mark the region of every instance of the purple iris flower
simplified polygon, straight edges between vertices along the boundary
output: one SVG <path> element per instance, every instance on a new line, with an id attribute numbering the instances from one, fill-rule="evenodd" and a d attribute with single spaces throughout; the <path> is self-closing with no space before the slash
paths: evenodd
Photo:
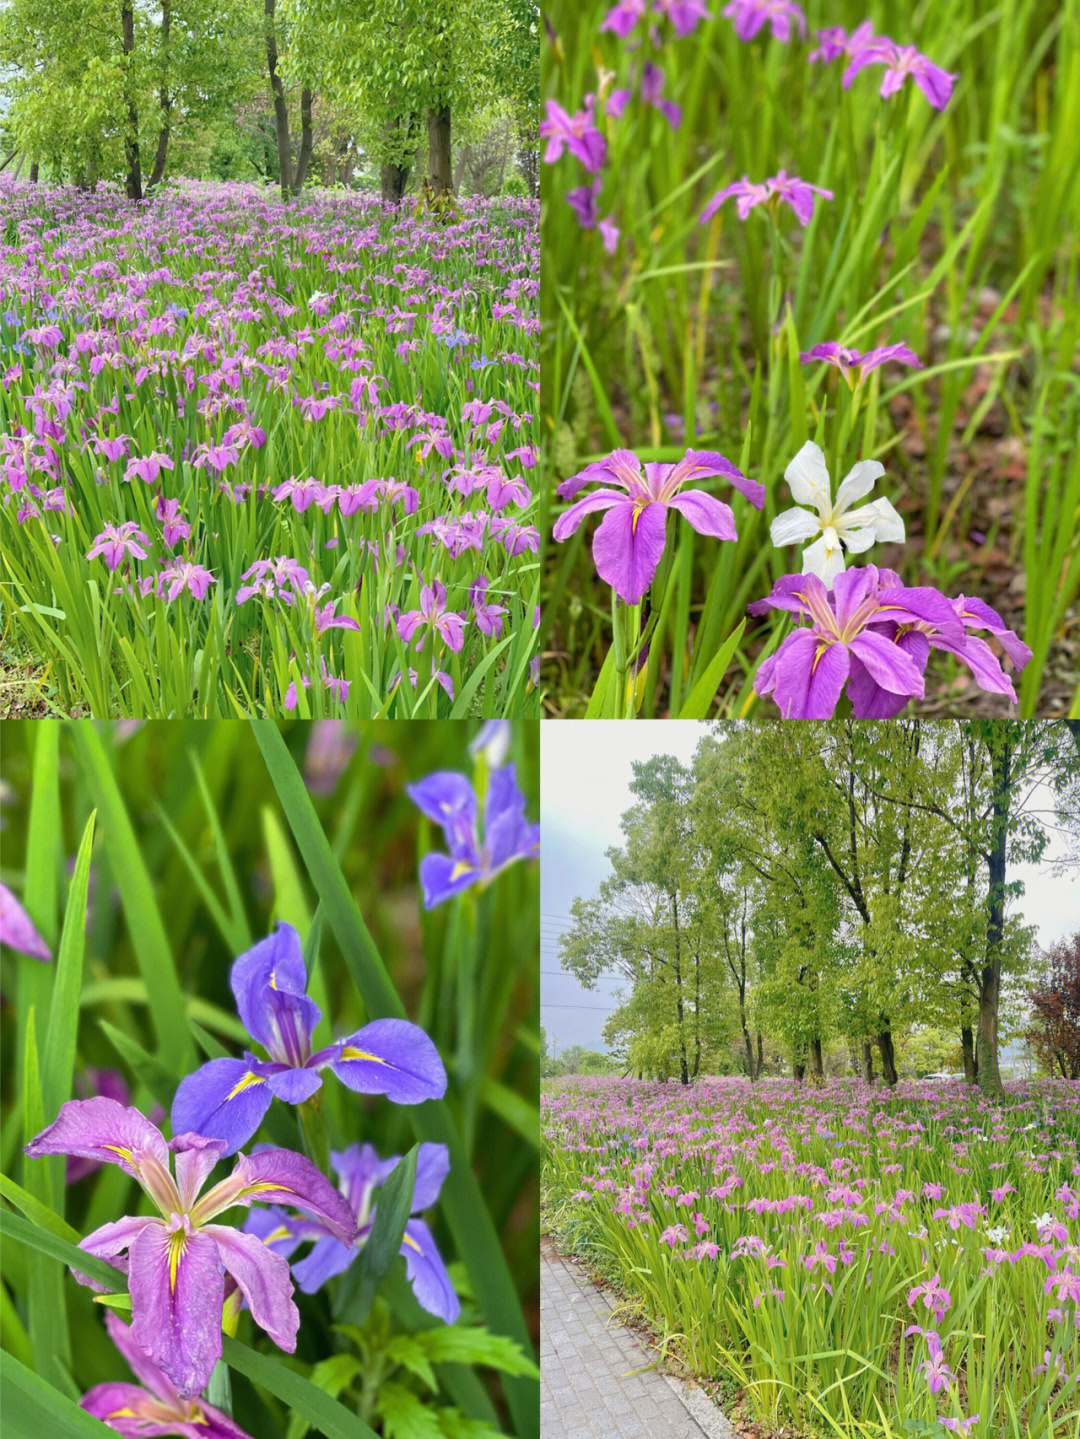
<path id="1" fill-rule="evenodd" d="M 869 64 L 881 64 L 886 68 L 880 89 L 880 98 L 888 98 L 899 91 L 908 77 L 912 78 L 933 108 L 941 111 L 947 105 L 958 75 L 948 72 L 934 64 L 913 46 L 899 46 L 886 37 L 877 37 L 860 47 L 852 54 L 843 79 L 844 89 L 848 88 L 857 74 Z"/>
<path id="2" fill-rule="evenodd" d="M 6 885 L 0 882 L 0 942 L 16 952 L 44 962 L 51 961 L 53 957 L 49 948 L 20 901 Z"/>
<path id="3" fill-rule="evenodd" d="M 449 852 L 426 854 L 419 869 L 426 909 L 430 909 L 475 883 L 486 885 L 500 870 L 516 860 L 533 858 L 539 853 L 540 827 L 525 820 L 525 798 L 517 785 L 512 764 L 491 771 L 486 796 L 483 839 L 478 830 L 478 799 L 472 784 L 464 774 L 445 771 L 433 773 L 406 790 L 422 813 L 442 828 Z"/>
<path id="4" fill-rule="evenodd" d="M 923 667 L 906 650 L 874 626 L 890 620 L 900 623 L 926 623 L 960 640 L 964 630 L 948 600 L 930 587 L 907 589 L 898 583 L 884 591 L 878 585 L 878 569 L 871 565 L 838 573 L 831 592 L 815 574 L 782 576 L 768 597 L 747 607 L 752 615 L 778 608 L 808 617 L 812 623 L 789 634 L 775 654 L 762 661 L 754 681 L 758 695 L 772 695 L 785 718 L 823 719 L 831 717 L 850 678 L 849 696 L 857 718 L 875 717 L 863 712 L 871 691 L 885 690 L 902 708 L 911 697 L 924 697 Z"/>
<path id="5" fill-rule="evenodd" d="M 577 158 L 588 172 L 595 174 L 604 166 L 607 150 L 605 137 L 595 124 L 594 109 L 594 96 L 586 96 L 584 108 L 572 115 L 551 98 L 546 100 L 547 118 L 539 125 L 539 134 L 548 141 L 543 157 L 546 164 L 554 163 L 562 156 L 564 149 Z"/>
<path id="6" fill-rule="evenodd" d="M 442 1097 L 447 1087 L 446 1073 L 435 1046 L 424 1031 L 407 1021 L 391 1018 L 375 1020 L 344 1039 L 312 1053 L 311 1036 L 322 1015 L 320 1009 L 305 993 L 307 978 L 299 935 L 283 921 L 276 930 L 234 961 L 230 977 L 239 1015 L 250 1035 L 271 1055 L 267 1063 L 246 1052 L 243 1059 L 215 1058 L 181 1081 L 173 1101 L 171 1120 L 174 1132 L 194 1131 L 225 1142 L 225 1153 L 234 1153 L 254 1134 L 274 1097 L 291 1104 L 305 1103 L 322 1085 L 320 1070 L 329 1067 L 346 1086 L 358 1092 L 384 1094 L 395 1103 L 411 1104 Z"/>
<path id="7" fill-rule="evenodd" d="M 103 557 L 110 571 L 115 571 L 127 553 L 133 558 L 145 559 L 150 541 L 135 521 L 127 521 L 118 526 L 107 524 L 95 538 L 91 548 L 87 553 L 87 560 L 99 555 Z"/>
<path id="8" fill-rule="evenodd" d="M 221 1327 L 226 1271 L 231 1275 L 249 1306 L 254 1320 L 282 1350 L 293 1352 L 299 1323 L 287 1262 L 249 1234 L 211 1221 L 231 1206 L 274 1202 L 306 1211 L 326 1225 L 345 1244 L 355 1237 L 355 1218 L 341 1195 L 306 1157 L 278 1148 L 239 1158 L 231 1174 L 199 1197 L 207 1177 L 228 1148 L 223 1141 L 183 1132 L 167 1143 L 158 1129 L 137 1110 L 106 1098 L 66 1101 L 54 1122 L 25 1147 L 31 1158 L 60 1153 L 115 1164 L 138 1181 L 159 1212 L 157 1216 L 127 1216 L 103 1225 L 81 1240 L 79 1247 L 126 1273 L 132 1305 L 131 1341 L 168 1377 L 182 1399 L 202 1393 L 221 1354 Z M 170 1151 L 175 1155 L 175 1179 L 169 1168 Z M 78 1282 L 99 1286 L 73 1270 Z"/>
<path id="9" fill-rule="evenodd" d="M 876 348 L 866 352 L 844 347 L 835 342 L 827 342 L 814 346 L 806 352 L 800 352 L 800 361 L 804 364 L 820 361 L 835 365 L 848 380 L 853 371 L 857 371 L 860 378 L 887 363 L 896 363 L 919 369 L 923 368 L 923 363 L 910 348 L 902 344 L 895 344 Z"/>
<path id="10" fill-rule="evenodd" d="M 318 1221 L 299 1220 L 282 1210 L 253 1211 L 245 1225 L 247 1232 L 258 1235 L 264 1243 L 288 1258 L 305 1239 L 315 1241 L 307 1256 L 293 1265 L 293 1278 L 304 1293 L 314 1293 L 331 1278 L 349 1269 L 370 1234 L 376 1213 L 372 1200 L 400 1161 L 400 1155 L 381 1161 L 372 1145 L 356 1144 L 344 1151 L 331 1153 L 341 1191 L 357 1223 L 355 1243 L 345 1245 L 328 1226 Z M 428 1226 L 417 1216 L 435 1203 L 450 1167 L 447 1146 L 424 1142 L 419 1148 L 411 1215 L 406 1224 L 400 1251 L 405 1260 L 407 1277 L 422 1308 L 451 1324 L 460 1314 L 460 1304 Z"/>
<path id="11" fill-rule="evenodd" d="M 397 620 L 397 630 L 399 637 L 407 644 L 418 633 L 416 648 L 420 648 L 427 629 L 438 633 L 453 652 L 461 652 L 467 616 L 448 609 L 446 588 L 437 578 L 432 585 L 424 585 L 421 590 L 419 609 L 403 613 Z"/>
<path id="12" fill-rule="evenodd" d="M 717 193 L 706 206 L 700 217 L 700 223 L 707 223 L 728 198 L 736 197 L 739 219 L 745 220 L 753 208 L 773 201 L 787 203 L 803 227 L 808 225 L 813 215 L 815 194 L 829 200 L 833 199 L 833 192 L 793 176 L 789 177 L 782 169 L 777 175 L 759 183 L 749 181 L 746 176 Z"/>
<path id="13" fill-rule="evenodd" d="M 105 1322 L 108 1334 L 140 1383 L 108 1382 L 96 1385 L 81 1398 L 80 1406 L 120 1434 L 135 1439 L 139 1436 L 181 1434 L 191 1439 L 251 1439 L 227 1414 L 202 1399 L 181 1397 L 173 1383 L 133 1340 L 130 1328 L 114 1312 L 106 1311 Z"/>
<path id="14" fill-rule="evenodd" d="M 808 58 L 809 63 L 829 63 L 843 55 L 850 59 L 870 45 L 877 43 L 872 22 L 868 20 L 863 22 L 849 35 L 842 27 L 830 27 L 817 30 L 818 48 L 811 52 Z"/>
<path id="15" fill-rule="evenodd" d="M 737 539 L 734 516 L 729 506 L 696 488 L 679 493 L 690 480 L 715 476 L 726 478 L 759 510 L 764 502 L 764 487 L 749 479 L 719 453 L 690 450 L 675 464 L 643 462 L 629 450 L 617 450 L 564 482 L 556 491 L 561 498 L 572 498 L 583 485 L 594 480 L 602 485 L 559 517 L 552 531 L 555 541 L 567 540 L 589 512 L 608 509 L 593 538 L 593 555 L 598 573 L 627 604 L 638 604 L 653 580 L 665 547 L 667 509 L 679 511 L 698 533 L 725 540 Z"/>
<path id="16" fill-rule="evenodd" d="M 600 26 L 600 32 L 609 31 L 624 40 L 647 12 L 647 0 L 619 0 L 606 14 Z"/>
<path id="17" fill-rule="evenodd" d="M 831 593 L 814 574 L 782 576 L 768 597 L 747 607 L 753 615 L 779 608 L 807 617 L 812 624 L 795 630 L 759 667 L 754 683 L 757 694 L 771 694 L 785 718 L 830 718 L 846 685 L 854 716 L 861 719 L 895 718 L 912 697 L 924 697 L 923 676 L 932 648 L 951 653 L 966 665 L 982 688 L 1016 700 L 1014 688 L 987 642 L 967 632 L 979 628 L 994 634 L 1013 663 L 1021 669 L 1031 657 L 1031 651 L 988 605 L 966 597 L 950 599 L 931 587 L 905 587 L 895 572 L 870 566 L 838 574 Z"/>
<path id="18" fill-rule="evenodd" d="M 785 43 L 791 39 L 793 24 L 802 39 L 806 37 L 806 21 L 802 9 L 792 0 L 731 0 L 722 13 L 726 18 L 731 19 L 737 34 L 744 41 L 752 40 L 767 23 L 773 38 Z"/>

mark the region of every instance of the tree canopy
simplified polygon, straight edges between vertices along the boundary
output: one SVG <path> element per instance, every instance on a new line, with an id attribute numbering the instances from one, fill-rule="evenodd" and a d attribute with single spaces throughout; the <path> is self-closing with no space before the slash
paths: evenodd
<path id="1" fill-rule="evenodd" d="M 699 1073 L 737 1069 L 753 1077 L 782 1062 L 798 1078 L 823 1076 L 827 1059 L 892 1084 L 898 1077 L 898 1055 L 924 1073 L 954 1063 L 988 1092 L 998 1091 L 1003 1008 L 1012 1027 L 1034 964 L 1033 933 L 1009 905 L 1020 893 L 1014 865 L 1041 857 L 1056 810 L 1075 785 L 1080 761 L 1072 738 L 1060 723 L 902 721 L 870 725 L 852 721 L 781 726 L 717 725 L 703 737 L 690 768 L 665 755 L 634 765 L 633 805 L 622 818 L 623 844 L 607 853 L 612 871 L 595 896 L 576 900 L 561 951 L 562 965 L 588 987 L 606 972 L 628 981 L 628 997 L 608 1021 L 605 1038 L 640 1072 L 691 1079 Z"/>

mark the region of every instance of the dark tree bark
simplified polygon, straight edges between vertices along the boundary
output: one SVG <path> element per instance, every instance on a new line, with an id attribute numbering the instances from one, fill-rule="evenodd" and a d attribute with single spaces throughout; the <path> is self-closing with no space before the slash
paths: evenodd
<path id="1" fill-rule="evenodd" d="M 133 91 L 127 90 L 127 105 L 128 127 L 125 137 L 125 158 L 127 166 L 126 187 L 127 198 L 139 202 L 142 198 L 142 187 L 138 121 L 138 113 Z M 122 43 L 125 56 L 130 56 L 134 50 L 134 21 L 132 0 L 121 0 Z"/>
<path id="2" fill-rule="evenodd" d="M 815 1037 L 810 1043 L 811 1076 L 816 1080 L 820 1080 L 824 1078 L 822 1044 L 820 1037 Z"/>
<path id="3" fill-rule="evenodd" d="M 312 107 L 312 93 L 309 87 L 303 87 L 301 94 L 301 143 L 294 174 L 292 178 L 291 190 L 293 195 L 299 194 L 305 182 L 310 162 L 313 146 Z"/>
<path id="4" fill-rule="evenodd" d="M 274 111 L 280 187 L 283 201 L 289 201 L 292 191 L 292 170 L 288 111 L 282 80 L 278 72 L 278 55 L 274 25 L 276 0 L 264 0 L 264 12 L 266 19 L 266 41 L 269 78 Z"/>
<path id="5" fill-rule="evenodd" d="M 797 1060 L 793 1062 L 793 1075 L 796 1082 L 801 1084 L 804 1080 L 806 1069 L 805 1061 L 801 1060 Z"/>
<path id="6" fill-rule="evenodd" d="M 411 168 L 407 157 L 403 155 L 401 163 L 388 161 L 381 167 L 381 197 L 385 202 L 399 204 L 405 193 L 408 184 Z M 385 131 L 389 144 L 405 127 L 407 143 L 411 139 L 417 117 L 410 115 L 404 123 L 399 114 L 386 122 Z"/>
<path id="7" fill-rule="evenodd" d="M 33 161 L 31 165 L 29 178 L 31 183 L 37 184 L 39 180 L 39 166 L 37 161 Z"/>
<path id="8" fill-rule="evenodd" d="M 759 1078 L 763 1071 L 763 1036 L 759 1031 L 757 1034 L 757 1069 L 755 1078 Z"/>
<path id="9" fill-rule="evenodd" d="M 862 1058 L 864 1075 L 865 1081 L 869 1084 L 873 1084 L 875 1078 L 872 1043 L 867 1039 L 862 1041 Z"/>
<path id="10" fill-rule="evenodd" d="M 886 1083 L 892 1088 L 899 1081 L 895 1063 L 895 1052 L 890 1028 L 886 1027 L 878 1036 L 878 1044 L 881 1055 L 883 1075 Z"/>
<path id="11" fill-rule="evenodd" d="M 681 1083 L 685 1086 L 689 1084 L 689 1067 L 685 1040 L 683 994 L 681 964 L 681 939 L 678 912 L 678 896 L 676 891 L 671 891 L 670 895 L 673 916 L 675 944 L 674 963 L 674 973 L 676 984 L 676 1008 L 679 1039 Z"/>
<path id="12" fill-rule="evenodd" d="M 977 1083 L 977 1061 L 975 1051 L 973 1031 L 970 1024 L 966 1023 L 961 1026 L 961 1040 L 965 1081 L 970 1084 Z"/>
<path id="13" fill-rule="evenodd" d="M 449 105 L 429 108 L 428 119 L 429 178 L 432 187 L 437 194 L 447 194 L 453 191 L 451 160 L 451 116 Z"/>
<path id="14" fill-rule="evenodd" d="M 167 68 L 163 73 L 159 93 L 159 101 L 162 113 L 162 119 L 153 166 L 148 187 L 153 188 L 161 182 L 165 168 L 170 135 L 171 117 L 171 97 L 167 80 L 168 73 Z M 161 0 L 161 35 L 166 67 L 168 47 L 171 30 L 171 0 Z"/>
<path id="15" fill-rule="evenodd" d="M 1003 1094 L 998 1058 L 998 1020 L 1002 951 L 1004 935 L 1005 887 L 1012 756 L 1012 743 L 1007 734 L 997 731 L 989 741 L 992 779 L 990 835 L 988 862 L 987 926 L 985 959 L 980 971 L 978 1029 L 976 1041 L 977 1081 L 982 1092 L 990 1097 Z"/>

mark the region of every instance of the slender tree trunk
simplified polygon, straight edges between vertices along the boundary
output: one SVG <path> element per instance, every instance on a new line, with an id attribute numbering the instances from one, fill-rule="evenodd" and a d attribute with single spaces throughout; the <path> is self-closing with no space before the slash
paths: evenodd
<path id="1" fill-rule="evenodd" d="M 759 1031 L 756 1036 L 757 1064 L 757 1068 L 755 1078 L 760 1078 L 763 1071 L 763 1036 Z"/>
<path id="2" fill-rule="evenodd" d="M 1004 930 L 1005 888 L 1012 749 L 1010 739 L 996 733 L 990 740 L 992 785 L 990 840 L 988 863 L 987 923 L 985 960 L 979 975 L 979 1001 L 978 1030 L 976 1042 L 977 1080 L 981 1091 L 988 1096 L 1000 1096 L 1003 1092 L 999 1068 L 998 1045 L 998 1026 L 1001 966 Z"/>
<path id="3" fill-rule="evenodd" d="M 31 183 L 37 184 L 39 180 L 39 165 L 37 161 L 33 161 L 31 165 L 29 178 Z"/>
<path id="4" fill-rule="evenodd" d="M 171 30 L 171 0 L 161 0 L 161 33 L 165 68 L 159 90 L 159 101 L 162 113 L 162 119 L 152 171 L 149 182 L 150 189 L 157 186 L 163 179 L 170 135 L 171 117 L 171 100 L 168 84 L 168 46 Z"/>
<path id="5" fill-rule="evenodd" d="M 745 1007 L 741 993 L 740 995 L 740 1023 L 746 1051 L 749 1078 L 753 1082 L 757 1080 L 759 1071 L 755 1063 L 754 1049 L 747 1022 Z"/>
<path id="6" fill-rule="evenodd" d="M 428 117 L 429 178 L 434 191 L 439 194 L 451 193 L 453 188 L 451 161 L 451 116 L 449 105 L 429 108 Z"/>
<path id="7" fill-rule="evenodd" d="M 862 1043 L 862 1057 L 864 1076 L 866 1083 L 873 1085 L 875 1077 L 872 1045 L 870 1039 L 864 1039 Z"/>
<path id="8" fill-rule="evenodd" d="M 898 1081 L 898 1076 L 895 1064 L 895 1054 L 891 1030 L 887 1026 L 878 1034 L 878 1043 L 882 1061 L 883 1078 L 889 1087 L 894 1087 Z"/>
<path id="9" fill-rule="evenodd" d="M 795 1060 L 793 1063 L 793 1076 L 796 1082 L 800 1084 L 803 1082 L 806 1071 L 806 1065 L 804 1060 Z"/>
<path id="10" fill-rule="evenodd" d="M 822 1044 L 821 1037 L 815 1037 L 810 1043 L 811 1076 L 814 1080 L 824 1079 Z"/>
<path id="11" fill-rule="evenodd" d="M 125 158 L 127 166 L 126 187 L 127 197 L 136 202 L 142 199 L 141 161 L 139 143 L 138 114 L 133 91 L 127 89 L 127 105 L 128 126 L 125 138 Z M 121 0 L 122 43 L 124 55 L 128 57 L 134 52 L 134 21 L 132 0 Z M 125 85 L 130 84 L 130 77 L 125 75 Z"/>
<path id="12" fill-rule="evenodd" d="M 294 195 L 299 194 L 302 189 L 306 179 L 313 147 L 312 105 L 313 99 L 311 89 L 305 86 L 301 93 L 301 142 L 295 171 L 292 179 L 291 190 Z"/>
<path id="13" fill-rule="evenodd" d="M 694 1026 L 694 1056 L 692 1076 L 695 1080 L 699 1076 L 701 1056 L 700 1017 L 700 947 L 694 954 L 695 976 L 695 1003 Z"/>
<path id="14" fill-rule="evenodd" d="M 266 41 L 269 78 L 274 110 L 280 186 L 283 201 L 288 201 L 292 191 L 292 170 L 288 112 L 282 80 L 278 72 L 278 55 L 275 30 L 275 18 L 276 0 L 264 0 L 264 12 L 266 19 Z"/>
<path id="15" fill-rule="evenodd" d="M 397 204 L 403 199 L 409 179 L 410 167 L 407 158 L 403 155 L 401 163 L 394 161 L 388 161 L 381 166 L 381 198 L 386 202 Z M 389 142 L 402 128 L 402 120 L 400 116 L 395 116 L 386 122 L 385 131 Z M 415 117 L 411 115 L 407 121 L 406 140 L 413 131 Z"/>
<path id="16" fill-rule="evenodd" d="M 681 966 L 681 940 L 678 913 L 678 896 L 673 891 L 670 896 L 672 904 L 675 942 L 674 969 L 676 985 L 676 1005 L 680 1055 L 681 1083 L 685 1086 L 689 1084 L 689 1069 L 685 1038 Z"/>

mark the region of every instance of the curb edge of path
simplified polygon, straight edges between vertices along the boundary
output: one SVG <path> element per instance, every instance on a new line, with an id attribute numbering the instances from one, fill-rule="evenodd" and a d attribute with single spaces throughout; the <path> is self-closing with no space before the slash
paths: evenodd
<path id="1" fill-rule="evenodd" d="M 662 1360 L 658 1360 L 655 1372 L 662 1378 L 682 1406 L 695 1430 L 706 1439 L 739 1439 L 736 1432 L 727 1418 L 700 1387 L 690 1381 L 669 1373 L 662 1367 Z M 563 1254 L 549 1235 L 542 1235 L 540 1257 L 559 1262 L 599 1295 L 609 1310 L 614 1313 L 616 1301 L 606 1284 L 596 1282 L 575 1256 Z M 650 1353 L 658 1353 L 648 1336 L 625 1325 L 621 1325 Z"/>

